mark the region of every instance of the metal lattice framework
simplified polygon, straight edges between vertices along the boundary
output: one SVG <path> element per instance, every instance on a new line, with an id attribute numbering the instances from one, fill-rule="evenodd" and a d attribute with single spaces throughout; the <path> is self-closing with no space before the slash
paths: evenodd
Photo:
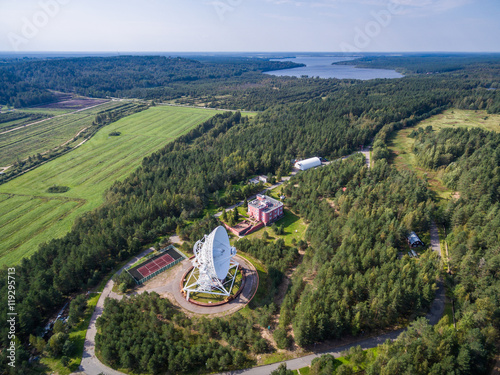
<path id="1" fill-rule="evenodd" d="M 207 236 L 206 235 L 194 245 L 193 251 L 195 255 L 192 263 L 194 267 L 183 289 L 186 293 L 186 298 L 189 300 L 190 293 L 204 293 L 213 295 L 230 296 L 236 277 L 239 264 L 232 259 L 236 254 L 236 249 L 230 245 L 228 235 L 224 227 L 219 226 Z"/>

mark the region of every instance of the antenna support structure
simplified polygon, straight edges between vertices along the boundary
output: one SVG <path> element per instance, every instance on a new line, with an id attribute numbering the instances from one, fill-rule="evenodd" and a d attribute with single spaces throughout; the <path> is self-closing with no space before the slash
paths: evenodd
<path id="1" fill-rule="evenodd" d="M 203 239 L 197 241 L 193 248 L 193 253 L 196 255 L 192 261 L 193 269 L 183 289 L 186 294 L 186 298 L 188 301 L 191 293 L 203 293 L 218 296 L 230 296 L 234 285 L 239 265 L 233 258 L 236 254 L 236 248 L 229 245 L 229 238 L 226 230 L 223 226 L 219 226 L 208 235 L 204 235 Z"/>

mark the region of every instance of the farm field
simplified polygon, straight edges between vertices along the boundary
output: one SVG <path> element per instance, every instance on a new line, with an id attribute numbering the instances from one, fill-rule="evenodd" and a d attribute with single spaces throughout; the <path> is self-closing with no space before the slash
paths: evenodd
<path id="1" fill-rule="evenodd" d="M 10 130 L 17 127 L 23 126 L 26 124 L 42 120 L 46 118 L 47 114 L 28 112 L 21 112 L 16 112 L 0 113 L 0 133 Z"/>
<path id="2" fill-rule="evenodd" d="M 390 141 L 389 148 L 394 155 L 393 162 L 398 169 L 411 170 L 415 171 L 419 177 L 423 177 L 426 173 L 430 188 L 441 198 L 448 199 L 453 192 L 444 186 L 441 180 L 442 170 L 434 171 L 423 168 L 416 165 L 415 157 L 412 151 L 414 140 L 408 136 L 414 130 L 420 128 L 425 128 L 432 125 L 433 131 L 438 131 L 444 128 L 471 128 L 476 127 L 490 131 L 500 132 L 500 115 L 487 114 L 486 111 L 480 111 L 451 109 L 423 121 L 414 127 L 406 128 L 398 131 Z"/>
<path id="3" fill-rule="evenodd" d="M 56 109 L 54 114 L 50 114 L 50 110 L 46 110 L 45 114 L 51 116 L 57 116 L 52 118 L 40 119 L 33 121 L 17 121 L 13 124 L 9 122 L 1 124 L 0 132 L 4 131 L 13 130 L 0 135 L 0 167 L 5 167 L 10 165 L 19 159 L 22 160 L 30 156 L 45 152 L 62 144 L 73 138 L 78 132 L 92 125 L 93 120 L 98 112 L 111 109 L 116 109 L 127 104 L 116 102 L 109 102 L 90 109 L 75 113 L 65 114 L 60 115 Z M 25 126 L 25 127 L 14 130 L 18 126 Z M 28 123 L 33 125 L 26 126 Z"/>
<path id="4" fill-rule="evenodd" d="M 137 113 L 104 127 L 98 132 L 89 141 L 73 151 L 43 165 L 0 186 L 0 201 L 2 208 L 0 212 L 0 266 L 7 264 L 14 265 L 26 256 L 30 256 L 37 248 L 40 243 L 63 235 L 69 231 L 76 217 L 99 206 L 103 201 L 103 193 L 117 180 L 123 179 L 139 166 L 143 158 L 216 114 L 214 110 L 172 107 L 153 107 L 145 111 Z M 47 193 L 51 186 L 66 186 L 70 189 L 63 193 Z M 119 132 L 120 136 L 108 136 L 113 132 Z"/>

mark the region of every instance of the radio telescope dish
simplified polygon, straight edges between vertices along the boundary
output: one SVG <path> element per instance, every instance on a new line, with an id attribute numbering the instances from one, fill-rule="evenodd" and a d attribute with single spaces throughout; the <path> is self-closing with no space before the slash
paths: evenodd
<path id="1" fill-rule="evenodd" d="M 236 253 L 235 249 L 231 247 L 229 242 L 229 238 L 225 229 L 221 226 L 219 226 L 210 234 L 208 238 L 208 242 L 213 241 L 210 245 L 206 247 L 207 251 L 211 247 L 212 260 L 214 267 L 215 273 L 219 279 L 224 279 L 228 273 L 230 265 L 230 261 L 232 257 Z"/>
<path id="2" fill-rule="evenodd" d="M 193 249 L 195 256 L 193 260 L 193 270 L 183 290 L 187 293 L 188 300 L 191 292 L 198 292 L 218 295 L 229 296 L 235 281 L 237 270 L 239 264 L 232 259 L 236 254 L 236 249 L 230 245 L 226 228 L 219 226 L 207 236 L 205 235 L 203 239 L 196 242 Z M 234 269 L 233 274 L 229 271 Z"/>

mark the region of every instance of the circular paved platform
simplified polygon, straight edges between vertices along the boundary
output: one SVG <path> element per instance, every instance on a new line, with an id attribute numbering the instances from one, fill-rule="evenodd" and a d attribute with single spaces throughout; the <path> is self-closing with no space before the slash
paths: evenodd
<path id="1" fill-rule="evenodd" d="M 137 293 L 150 292 L 156 292 L 159 294 L 166 294 L 173 295 L 178 305 L 191 312 L 199 314 L 209 314 L 232 313 L 242 308 L 248 304 L 253 297 L 258 287 L 259 279 L 257 271 L 253 265 L 248 261 L 240 256 L 236 255 L 235 260 L 239 263 L 241 268 L 245 271 L 246 279 L 242 290 L 236 298 L 223 305 L 211 306 L 201 306 L 188 302 L 181 292 L 180 287 L 180 282 L 182 278 L 192 265 L 190 260 L 185 260 L 180 263 L 181 267 L 175 266 L 170 272 L 175 272 L 175 276 L 170 279 L 166 284 L 159 287 L 152 288 L 148 288 L 147 284 L 143 285 Z"/>

